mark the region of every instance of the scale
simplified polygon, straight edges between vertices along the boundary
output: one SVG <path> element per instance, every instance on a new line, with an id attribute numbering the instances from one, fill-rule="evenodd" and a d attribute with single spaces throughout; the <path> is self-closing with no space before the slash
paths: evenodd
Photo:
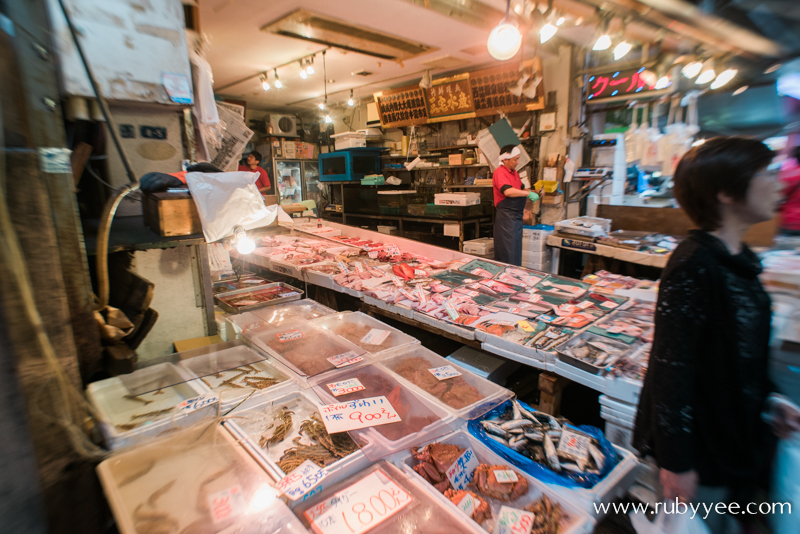
<path id="1" fill-rule="evenodd" d="M 587 199 L 585 215 L 595 217 L 597 204 L 605 204 L 622 205 L 627 174 L 624 134 L 600 134 L 593 137 L 589 144 L 591 153 L 590 166 L 578 168 L 574 173 L 567 191 L 569 200 L 567 207 L 567 218 L 573 218 L 582 215 L 580 208 L 583 198 Z"/>

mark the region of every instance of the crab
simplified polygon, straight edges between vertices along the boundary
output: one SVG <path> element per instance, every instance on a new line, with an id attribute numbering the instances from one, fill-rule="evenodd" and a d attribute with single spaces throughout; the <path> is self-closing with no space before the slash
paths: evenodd
<path id="1" fill-rule="evenodd" d="M 475 521 L 480 524 L 492 517 L 491 510 L 488 500 L 478 498 L 476 494 L 467 490 L 459 490 L 449 489 L 444 492 L 444 496 L 458 506 L 466 495 L 470 495 L 474 498 L 475 506 L 471 518 Z"/>
<path id="2" fill-rule="evenodd" d="M 444 473 L 459 457 L 463 453 L 464 449 L 455 445 L 439 443 L 434 442 L 421 449 L 417 447 L 411 449 L 413 457 L 420 462 L 413 469 L 442 493 L 450 487 L 450 483 Z"/>
<path id="3" fill-rule="evenodd" d="M 499 482 L 495 475 L 495 471 L 510 470 L 509 466 L 480 464 L 475 471 L 473 483 L 482 494 L 500 500 L 509 501 L 513 501 L 526 494 L 528 490 L 528 485 L 527 481 L 523 475 L 515 471 L 514 472 L 517 476 L 517 482 Z"/>

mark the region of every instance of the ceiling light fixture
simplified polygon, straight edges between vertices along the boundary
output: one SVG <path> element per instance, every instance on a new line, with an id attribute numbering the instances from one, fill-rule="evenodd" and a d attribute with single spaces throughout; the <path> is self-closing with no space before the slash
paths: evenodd
<path id="1" fill-rule="evenodd" d="M 259 76 L 261 81 L 262 87 L 264 91 L 269 91 L 271 87 L 268 81 L 267 74 L 263 73 Z"/>
<path id="2" fill-rule="evenodd" d="M 318 106 L 320 110 L 324 110 L 326 106 L 326 103 L 322 102 L 321 101 L 318 105 Z"/>
<path id="3" fill-rule="evenodd" d="M 738 69 L 732 68 L 728 68 L 717 76 L 714 80 L 710 87 L 713 90 L 717 89 L 725 85 L 733 79 L 738 73 Z"/>
<path id="4" fill-rule="evenodd" d="M 699 61 L 692 61 L 683 67 L 682 74 L 688 79 L 692 79 L 698 76 L 703 66 L 703 63 Z"/>
<path id="5" fill-rule="evenodd" d="M 563 16 L 558 18 L 555 24 L 558 27 L 562 26 L 565 21 L 565 16 L 564 18 Z"/>
<path id="6" fill-rule="evenodd" d="M 283 86 L 282 82 L 281 82 L 277 72 L 277 69 L 274 70 L 274 75 L 275 81 L 274 83 L 275 87 L 279 89 L 283 87 Z"/>
<path id="7" fill-rule="evenodd" d="M 313 75 L 315 71 L 314 72 L 313 64 L 314 60 L 314 56 L 312 55 L 309 59 L 308 57 L 306 71 L 308 75 Z"/>
<path id="8" fill-rule="evenodd" d="M 558 28 L 550 22 L 548 22 L 539 30 L 540 38 L 540 42 L 543 43 L 547 42 L 550 39 L 558 32 Z"/>
<path id="9" fill-rule="evenodd" d="M 608 30 L 611 18 L 612 17 L 607 17 L 603 20 L 602 20 L 598 26 L 598 32 L 600 35 L 594 45 L 592 49 L 595 51 L 602 51 L 606 50 L 610 47 L 612 43 L 610 35 L 608 34 Z"/>
<path id="10" fill-rule="evenodd" d="M 305 69 L 305 66 L 303 60 L 299 61 L 300 67 L 300 77 L 303 79 L 307 79 L 308 75 Z"/>
<path id="11" fill-rule="evenodd" d="M 672 84 L 671 79 L 668 75 L 665 74 L 658 79 L 654 87 L 657 90 L 665 89 L 671 85 Z"/>
<path id="12" fill-rule="evenodd" d="M 712 81 L 716 77 L 716 73 L 714 69 L 714 63 L 713 59 L 710 59 L 704 62 L 699 75 L 696 80 L 695 83 L 699 85 L 703 85 Z"/>
<path id="13" fill-rule="evenodd" d="M 348 106 L 353 107 L 355 103 L 354 100 L 353 89 L 351 89 L 350 92 L 350 97 L 347 102 Z"/>
<path id="14" fill-rule="evenodd" d="M 328 114 L 326 114 L 324 118 L 325 125 L 326 124 L 331 124 L 333 121 L 330 115 Z"/>
<path id="15" fill-rule="evenodd" d="M 631 44 L 624 40 L 615 47 L 613 52 L 615 60 L 620 60 L 630 52 L 632 48 Z"/>
<path id="16" fill-rule="evenodd" d="M 491 56 L 498 60 L 508 60 L 515 56 L 519 50 L 522 42 L 522 36 L 517 26 L 508 21 L 508 17 L 510 6 L 510 0 L 507 0 L 506 15 L 496 27 L 491 31 L 487 43 L 487 48 Z"/>
<path id="17" fill-rule="evenodd" d="M 749 87 L 748 85 L 744 85 L 739 88 L 732 93 L 733 96 L 737 96 L 741 94 L 746 91 Z"/>

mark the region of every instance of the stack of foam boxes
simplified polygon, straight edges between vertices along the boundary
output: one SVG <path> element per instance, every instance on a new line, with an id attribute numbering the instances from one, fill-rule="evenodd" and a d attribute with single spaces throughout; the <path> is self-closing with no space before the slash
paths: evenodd
<path id="1" fill-rule="evenodd" d="M 523 226 L 523 233 L 522 256 L 522 266 L 530 269 L 547 272 L 552 272 L 553 256 L 553 248 L 546 246 L 546 238 L 555 231 L 553 226 L 539 224 L 535 226 Z"/>

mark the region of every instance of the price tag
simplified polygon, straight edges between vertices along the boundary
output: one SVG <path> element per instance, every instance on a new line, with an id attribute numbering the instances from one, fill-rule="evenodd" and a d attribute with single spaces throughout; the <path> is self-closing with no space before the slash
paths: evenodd
<path id="1" fill-rule="evenodd" d="M 501 483 L 514 483 L 518 481 L 518 478 L 516 474 L 513 470 L 494 470 L 493 472 L 497 481 Z"/>
<path id="2" fill-rule="evenodd" d="M 601 304 L 602 307 L 609 309 L 613 309 L 619 306 L 616 302 L 610 301 L 606 301 Z"/>
<path id="3" fill-rule="evenodd" d="M 562 335 L 552 331 L 550 331 L 546 333 L 545 336 L 546 337 L 550 339 L 555 339 L 561 336 L 559 335 Z"/>
<path id="4" fill-rule="evenodd" d="M 321 406 L 319 410 L 326 428 L 330 434 L 402 421 L 400 417 L 385 396 L 380 396 L 341 403 Z"/>
<path id="5" fill-rule="evenodd" d="M 516 324 L 524 331 L 529 333 L 533 333 L 537 330 L 527 321 L 520 321 Z"/>
<path id="6" fill-rule="evenodd" d="M 445 300 L 443 305 L 451 320 L 455 321 L 459 316 L 458 312 L 453 305 L 449 300 Z"/>
<path id="7" fill-rule="evenodd" d="M 331 391 L 334 396 L 339 396 L 348 394 L 363 390 L 365 390 L 365 388 L 357 378 L 350 379 L 333 383 L 327 384 L 327 386 Z"/>
<path id="8" fill-rule="evenodd" d="M 413 501 L 412 496 L 379 469 L 303 513 L 312 524 L 314 531 L 323 534 L 364 534 L 394 515 Z"/>
<path id="9" fill-rule="evenodd" d="M 412 294 L 408 291 L 405 289 L 401 289 L 401 292 L 407 299 L 413 301 L 418 299 Z"/>
<path id="10" fill-rule="evenodd" d="M 458 504 L 458 508 L 462 510 L 466 514 L 471 517 L 472 517 L 476 508 L 480 506 L 481 501 L 474 497 L 471 493 L 467 493 L 461 500 Z"/>
<path id="11" fill-rule="evenodd" d="M 528 299 L 527 298 L 528 302 L 535 303 L 539 302 L 542 298 L 541 295 L 531 293 Z"/>
<path id="12" fill-rule="evenodd" d="M 396 276 L 392 276 L 392 280 L 394 284 L 398 287 L 403 287 L 404 284 L 402 280 L 400 280 L 400 278 Z"/>
<path id="13" fill-rule="evenodd" d="M 379 254 L 378 251 L 371 251 L 369 252 L 368 253 L 368 257 L 371 259 L 377 259 Z"/>
<path id="14" fill-rule="evenodd" d="M 547 323 L 549 323 L 555 320 L 555 318 L 551 316 L 547 315 L 540 315 L 537 319 L 542 322 Z"/>
<path id="15" fill-rule="evenodd" d="M 578 304 L 577 307 L 583 310 L 593 306 L 593 303 L 590 301 L 585 301 Z"/>
<path id="16" fill-rule="evenodd" d="M 353 266 L 355 267 L 356 272 L 360 273 L 364 272 L 364 268 L 361 262 L 360 261 L 358 262 L 353 262 Z"/>
<path id="17" fill-rule="evenodd" d="M 579 459 L 585 461 L 588 459 L 590 439 L 588 436 L 576 433 L 565 428 L 563 428 L 562 436 L 559 441 L 558 450 L 570 457 Z"/>
<path id="18" fill-rule="evenodd" d="M 218 524 L 227 520 L 234 516 L 237 516 L 247 512 L 248 507 L 241 490 L 240 486 L 234 486 L 207 496 L 207 502 L 214 524 Z"/>
<path id="19" fill-rule="evenodd" d="M 533 513 L 513 508 L 506 506 L 502 506 L 495 524 L 493 534 L 530 534 L 533 525 L 534 515 Z"/>
<path id="20" fill-rule="evenodd" d="M 565 313 L 570 314 L 574 312 L 578 309 L 575 305 L 568 304 L 564 304 L 559 308 Z"/>
<path id="21" fill-rule="evenodd" d="M 300 339 L 304 337 L 304 334 L 299 330 L 293 330 L 279 334 L 275 334 L 278 339 L 281 343 L 294 340 Z"/>
<path id="22" fill-rule="evenodd" d="M 374 345 L 380 345 L 388 338 L 392 331 L 377 329 L 371 329 L 359 342 L 363 344 Z"/>
<path id="23" fill-rule="evenodd" d="M 330 362 L 336 367 L 339 368 L 354 364 L 363 360 L 363 358 L 359 356 L 353 351 L 348 351 L 348 352 L 335 356 L 326 359 Z"/>
<path id="24" fill-rule="evenodd" d="M 373 277 L 380 278 L 386 276 L 386 272 L 378 268 L 371 268 L 370 270 L 373 276 Z"/>
<path id="25" fill-rule="evenodd" d="M 451 366 L 447 365 L 448 366 L 444 366 L 436 368 L 430 368 L 429 370 L 439 381 L 444 380 L 455 377 L 461 375 L 461 373 Z"/>
<path id="26" fill-rule="evenodd" d="M 339 269 L 344 273 L 349 273 L 349 269 L 347 267 L 345 262 L 343 261 L 339 261 L 338 264 Z"/>
<path id="27" fill-rule="evenodd" d="M 187 414 L 208 406 L 219 402 L 219 395 L 209 393 L 195 398 L 186 400 L 182 402 L 176 407 L 178 411 L 184 414 Z"/>
<path id="28" fill-rule="evenodd" d="M 607 332 L 611 334 L 618 334 L 623 333 L 625 329 L 623 327 L 619 326 L 613 326 L 609 328 L 608 327 Z"/>
<path id="29" fill-rule="evenodd" d="M 446 471 L 446 476 L 455 490 L 463 490 L 473 479 L 475 470 L 479 464 L 477 457 L 471 449 L 467 449 Z"/>
<path id="30" fill-rule="evenodd" d="M 320 481 L 326 477 L 329 473 L 325 470 L 321 468 L 310 460 L 306 460 L 276 484 L 276 489 L 283 493 L 293 501 L 299 500 L 301 498 L 317 486 Z"/>
<path id="31" fill-rule="evenodd" d="M 428 273 L 427 272 L 423 270 L 415 269 L 414 272 L 415 273 L 415 277 L 422 278 L 426 278 L 428 277 Z"/>
<path id="32" fill-rule="evenodd" d="M 540 284 L 542 286 L 543 286 L 547 287 L 552 285 L 552 283 L 551 282 L 547 280 L 543 280 Z"/>
<path id="33" fill-rule="evenodd" d="M 420 303 L 425 303 L 427 300 L 423 289 L 421 285 L 417 285 L 417 293 Z"/>

